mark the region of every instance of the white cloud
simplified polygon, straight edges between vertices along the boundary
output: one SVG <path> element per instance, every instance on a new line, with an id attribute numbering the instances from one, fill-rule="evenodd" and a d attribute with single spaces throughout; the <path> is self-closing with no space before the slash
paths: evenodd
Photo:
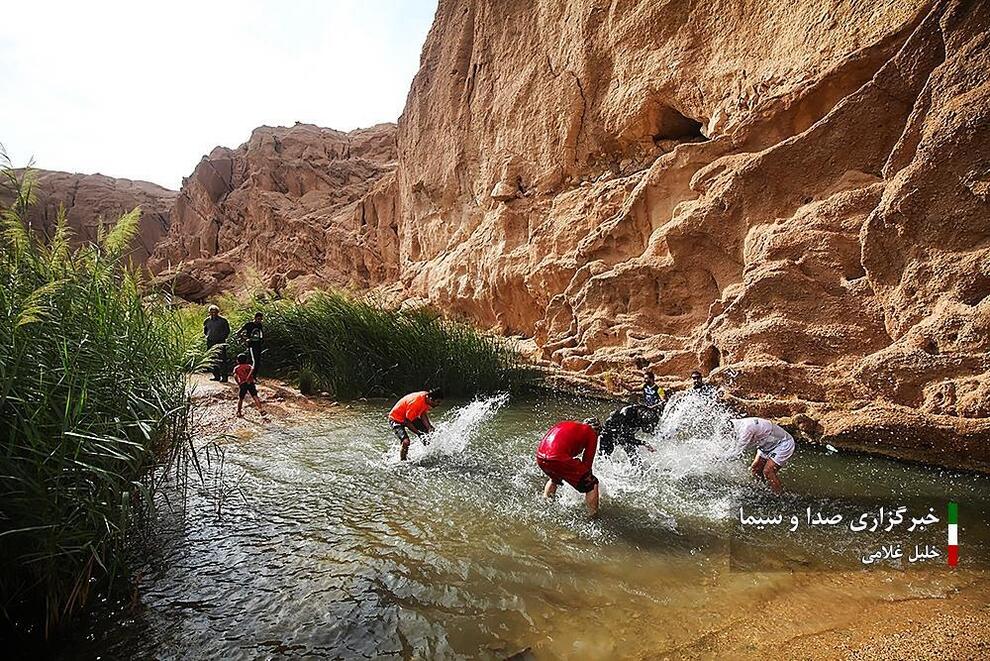
<path id="1" fill-rule="evenodd" d="M 284 125 L 302 121 L 345 130 L 398 119 L 437 1 L 342 0 L 338 1 L 296 0 L 276 1 L 188 0 L 158 3 L 131 1 L 37 1 L 6 7 L 0 29 L 0 140 L 18 163 L 33 155 L 39 167 L 151 180 L 174 189 L 204 154 L 217 145 L 237 146 L 259 125 Z"/>

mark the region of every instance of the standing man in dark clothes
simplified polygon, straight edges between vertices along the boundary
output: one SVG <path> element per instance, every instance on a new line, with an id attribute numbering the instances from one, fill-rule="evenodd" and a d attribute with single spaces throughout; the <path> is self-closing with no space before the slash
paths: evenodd
<path id="1" fill-rule="evenodd" d="M 263 314 L 256 311 L 253 321 L 246 322 L 238 332 L 238 337 L 246 342 L 248 356 L 251 364 L 254 368 L 253 374 L 256 379 L 260 376 L 261 360 L 264 336 L 263 329 Z"/>
<path id="2" fill-rule="evenodd" d="M 212 361 L 212 370 L 213 376 L 211 380 L 224 382 L 228 382 L 227 363 L 227 339 L 230 334 L 230 327 L 228 321 L 220 315 L 220 308 L 216 305 L 210 305 L 208 309 L 209 316 L 204 320 L 203 332 L 208 350 L 214 347 L 218 347 Z"/>
<path id="3" fill-rule="evenodd" d="M 639 463 L 639 458 L 635 448 L 642 445 L 651 452 L 655 452 L 655 447 L 635 437 L 637 431 L 651 432 L 655 429 L 660 417 L 658 410 L 645 406 L 633 404 L 621 407 L 612 412 L 605 420 L 599 438 L 599 451 L 605 455 L 611 455 L 616 446 L 621 446 L 634 463 Z"/>

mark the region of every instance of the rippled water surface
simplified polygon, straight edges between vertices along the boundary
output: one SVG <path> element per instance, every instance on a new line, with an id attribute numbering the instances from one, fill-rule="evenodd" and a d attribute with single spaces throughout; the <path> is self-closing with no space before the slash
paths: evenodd
<path id="1" fill-rule="evenodd" d="M 786 589 L 796 580 L 791 573 L 737 571 L 729 567 L 729 530 L 737 523 L 740 504 L 754 509 L 804 505 L 804 500 L 945 496 L 968 502 L 987 491 L 986 479 L 921 469 L 874 458 L 826 453 L 801 446 L 782 478 L 791 493 L 779 502 L 747 478 L 746 463 L 713 460 L 728 443 L 728 415 L 719 409 L 688 398 L 670 410 L 653 441 L 659 450 L 637 467 L 620 451 L 595 465 L 603 486 L 602 517 L 588 522 L 580 496 L 565 486 L 557 503 L 546 503 L 540 494 L 545 481 L 532 459 L 540 435 L 557 420 L 607 413 L 608 404 L 564 398 L 514 401 L 505 396 L 444 405 L 434 417 L 439 430 L 427 449 L 414 441 L 408 463 L 399 463 L 397 443 L 384 421 L 385 401 L 340 407 L 291 430 L 263 429 L 254 437 L 224 444 L 222 504 L 213 489 L 198 489 L 185 516 L 163 522 L 162 542 L 142 576 L 138 615 L 108 617 L 83 649 L 114 655 L 189 658 L 327 657 L 332 658 L 504 658 L 528 648 L 538 658 L 614 658 L 684 645 L 720 618 L 765 599 L 767 590 Z M 819 544 L 796 534 L 766 553 L 787 556 L 819 553 Z M 841 599 L 847 584 L 824 573 L 819 581 Z M 883 589 L 892 594 L 918 588 L 895 581 Z M 214 456 L 206 475 L 208 485 L 216 478 L 218 465 Z"/>

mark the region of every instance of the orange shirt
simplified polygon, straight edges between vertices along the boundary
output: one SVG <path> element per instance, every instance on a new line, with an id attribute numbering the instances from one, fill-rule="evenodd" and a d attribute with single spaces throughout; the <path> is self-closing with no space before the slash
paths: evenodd
<path id="1" fill-rule="evenodd" d="M 430 410 L 430 406 L 428 402 L 428 394 L 425 390 L 408 394 L 399 400 L 390 411 L 389 416 L 391 420 L 401 423 L 410 422 L 417 419 Z"/>

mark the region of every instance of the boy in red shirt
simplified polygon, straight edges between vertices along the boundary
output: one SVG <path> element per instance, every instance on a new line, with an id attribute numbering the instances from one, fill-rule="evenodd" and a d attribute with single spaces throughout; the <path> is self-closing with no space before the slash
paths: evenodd
<path id="1" fill-rule="evenodd" d="M 560 422 L 549 430 L 541 441 L 536 454 L 537 464 L 549 479 L 545 487 L 544 494 L 546 498 L 552 498 L 555 494 L 558 486 L 565 481 L 578 491 L 585 494 L 585 500 L 591 517 L 596 517 L 599 507 L 599 480 L 593 475 L 592 468 L 597 449 L 598 431 L 601 426 L 597 418 L 588 418 L 584 422 L 568 421 Z M 582 459 L 577 459 L 577 455 L 582 455 Z"/>
<path id="2" fill-rule="evenodd" d="M 238 365 L 234 368 L 233 373 L 236 381 L 239 387 L 239 394 L 237 412 L 237 417 L 243 417 L 242 407 L 245 397 L 250 393 L 256 406 L 264 419 L 266 414 L 262 407 L 261 402 L 258 396 L 255 380 L 255 369 L 253 365 L 249 363 L 248 355 L 242 353 L 237 356 Z"/>
<path id="3" fill-rule="evenodd" d="M 433 389 L 429 391 L 421 391 L 408 394 L 399 400 L 393 407 L 388 416 L 389 425 L 401 443 L 400 460 L 406 460 L 410 441 L 407 431 L 409 429 L 420 435 L 432 432 L 434 428 L 428 416 L 428 411 L 440 403 L 444 396 L 440 389 Z M 424 445 L 428 444 L 426 440 L 422 439 Z"/>

